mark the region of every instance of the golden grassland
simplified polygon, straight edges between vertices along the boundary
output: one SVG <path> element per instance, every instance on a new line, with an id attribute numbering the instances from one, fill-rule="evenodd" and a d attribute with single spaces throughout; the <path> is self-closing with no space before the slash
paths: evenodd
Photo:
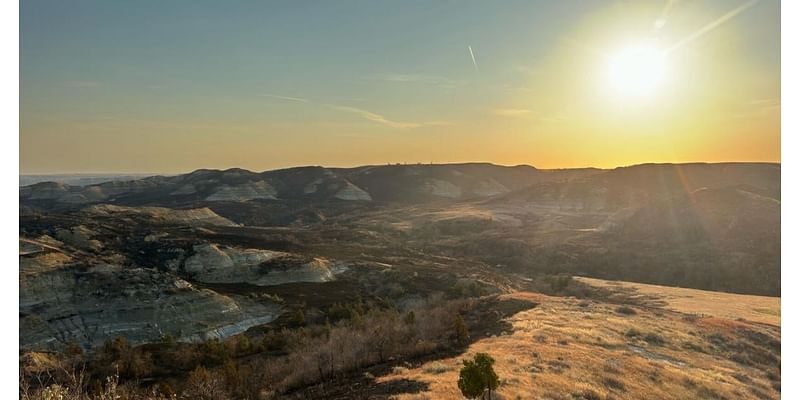
<path id="1" fill-rule="evenodd" d="M 633 289 L 640 295 L 656 299 L 658 301 L 665 303 L 664 308 L 684 313 L 707 315 L 730 319 L 744 319 L 750 321 L 780 326 L 780 297 L 774 297 L 736 294 L 684 288 L 679 288 L 629 282 L 613 281 L 581 277 L 575 277 L 579 281 L 596 287 Z"/>
<path id="2" fill-rule="evenodd" d="M 522 292 L 505 296 L 535 301 L 539 306 L 515 315 L 507 321 L 514 327 L 508 334 L 486 337 L 473 343 L 465 354 L 408 368 L 398 367 L 391 374 L 377 378 L 383 382 L 404 379 L 421 382 L 428 387 L 420 393 L 399 395 L 396 399 L 462 399 L 457 383 L 461 360 L 480 352 L 488 353 L 496 359 L 495 369 L 501 379 L 497 399 L 780 399 L 780 299 L 646 285 L 630 284 L 651 298 L 665 298 L 665 307 L 631 306 Z M 595 280 L 583 281 L 614 289 L 617 284 Z M 470 335 L 486 335 L 480 331 Z"/>

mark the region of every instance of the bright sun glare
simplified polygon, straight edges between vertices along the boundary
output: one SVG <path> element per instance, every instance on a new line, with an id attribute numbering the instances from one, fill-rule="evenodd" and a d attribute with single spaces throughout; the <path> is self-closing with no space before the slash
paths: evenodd
<path id="1" fill-rule="evenodd" d="M 608 56 L 608 72 L 611 85 L 618 93 L 628 96 L 642 96 L 654 93 L 664 78 L 666 67 L 664 51 L 654 46 L 647 44 L 641 44 L 623 48 L 617 52 Z"/>

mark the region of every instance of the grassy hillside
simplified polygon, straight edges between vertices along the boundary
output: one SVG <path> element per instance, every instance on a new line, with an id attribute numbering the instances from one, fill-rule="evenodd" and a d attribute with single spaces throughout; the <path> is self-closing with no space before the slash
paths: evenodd
<path id="1" fill-rule="evenodd" d="M 533 293 L 514 293 L 507 297 L 535 301 L 539 306 L 515 315 L 508 320 L 513 326 L 508 333 L 483 338 L 470 345 L 465 354 L 396 369 L 377 380 L 386 386 L 396 381 L 418 382 L 419 392 L 402 394 L 396 399 L 462 399 L 456 384 L 461 360 L 479 352 L 488 353 L 496 359 L 495 369 L 502 381 L 497 398 L 510 399 L 738 399 L 780 399 L 780 298 L 727 294 L 645 285 L 615 284 L 592 279 L 591 283 L 609 288 L 616 297 L 639 298 L 640 306 L 621 306 L 613 303 L 547 296 Z M 484 332 L 471 332 L 481 337 Z"/>

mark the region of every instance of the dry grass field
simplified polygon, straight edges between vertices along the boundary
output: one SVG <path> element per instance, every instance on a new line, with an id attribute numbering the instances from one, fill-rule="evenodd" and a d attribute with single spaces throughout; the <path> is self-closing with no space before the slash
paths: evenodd
<path id="1" fill-rule="evenodd" d="M 396 367 L 392 373 L 377 379 L 382 382 L 408 380 L 420 382 L 425 389 L 418 393 L 400 395 L 396 399 L 463 399 L 456 385 L 462 360 L 478 352 L 487 352 L 496 359 L 495 369 L 502 380 L 497 399 L 780 399 L 780 299 L 631 284 L 647 301 L 634 306 L 524 293 L 510 293 L 509 297 L 535 301 L 539 306 L 515 315 L 508 320 L 513 326 L 512 332 L 498 336 L 488 336 L 473 343 L 463 355 L 413 366 Z M 583 281 L 630 293 L 632 286 L 595 280 Z M 485 336 L 484 332 L 471 332 L 471 335 Z"/>
<path id="2" fill-rule="evenodd" d="M 631 282 L 611 281 L 580 277 L 575 279 L 581 282 L 598 287 L 625 289 L 633 289 L 640 295 L 664 303 L 664 308 L 684 313 L 706 315 L 722 318 L 733 319 L 744 319 L 750 321 L 780 326 L 780 319 L 781 311 L 780 306 L 781 298 L 775 297 L 735 294 L 684 288 L 668 287 Z"/>

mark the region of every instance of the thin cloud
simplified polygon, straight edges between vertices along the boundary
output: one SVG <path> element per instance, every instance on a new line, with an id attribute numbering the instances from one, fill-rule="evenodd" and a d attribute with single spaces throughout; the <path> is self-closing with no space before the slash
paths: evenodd
<path id="1" fill-rule="evenodd" d="M 541 123 L 554 124 L 565 122 L 567 118 L 560 114 L 544 115 L 533 110 L 522 108 L 498 108 L 491 110 L 491 114 L 499 117 L 514 118 L 524 118 L 528 120 L 536 121 Z"/>
<path id="2" fill-rule="evenodd" d="M 400 129 L 410 129 L 419 128 L 425 126 L 437 126 L 452 125 L 448 122 L 404 122 L 391 120 L 382 115 L 366 110 L 354 107 L 333 105 L 329 105 L 330 108 L 340 111 L 358 115 L 362 118 L 391 128 Z"/>
<path id="3" fill-rule="evenodd" d="M 497 109 L 492 110 L 492 114 L 497 116 L 510 117 L 517 117 L 529 115 L 532 111 L 527 109 L 505 108 Z"/>
<path id="4" fill-rule="evenodd" d="M 379 80 L 388 82 L 403 83 L 414 83 L 447 88 L 454 88 L 461 85 L 462 82 L 453 80 L 445 77 L 432 75 L 420 74 L 383 73 L 371 75 L 368 79 Z"/>
<path id="5" fill-rule="evenodd" d="M 526 94 L 534 92 L 534 88 L 523 86 L 519 86 L 507 84 L 500 85 L 487 85 L 488 88 L 494 91 L 499 91 L 516 94 Z"/>
<path id="6" fill-rule="evenodd" d="M 768 98 L 764 99 L 753 99 L 743 104 L 741 109 L 733 113 L 736 118 L 744 118 L 763 117 L 771 115 L 776 112 L 780 113 L 781 107 L 781 102 L 779 98 Z"/>
<path id="7" fill-rule="evenodd" d="M 272 98 L 289 101 L 298 102 L 309 103 L 310 101 L 309 99 L 296 97 L 286 96 L 274 94 L 266 93 L 261 93 L 263 94 L 259 94 L 259 96 Z"/>
<path id="8" fill-rule="evenodd" d="M 478 65 L 472 48 L 471 45 L 468 45 L 468 49 L 472 60 L 472 62 L 477 73 L 479 70 Z"/>
<path id="9" fill-rule="evenodd" d="M 752 105 L 768 108 L 777 108 L 781 106 L 781 102 L 780 99 L 768 98 L 770 99 L 759 99 L 751 100 L 749 103 Z"/>

